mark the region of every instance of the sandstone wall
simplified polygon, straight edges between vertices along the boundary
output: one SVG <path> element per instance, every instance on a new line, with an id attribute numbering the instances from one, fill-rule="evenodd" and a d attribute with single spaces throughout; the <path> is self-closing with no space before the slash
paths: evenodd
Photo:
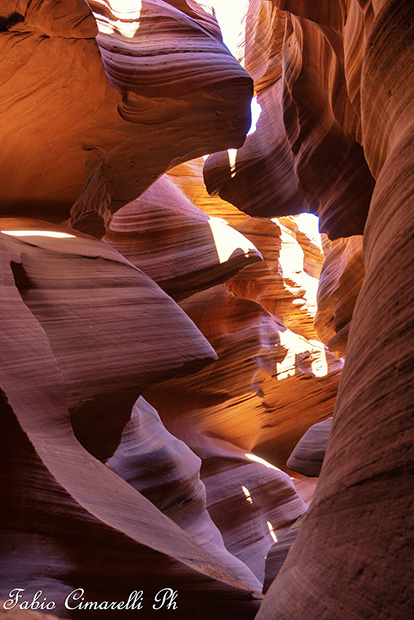
<path id="1" fill-rule="evenodd" d="M 74 588 L 83 587 L 90 601 L 123 601 L 137 587 L 145 592 L 145 616 L 170 617 L 150 605 L 163 585 L 178 591 L 179 618 L 287 618 L 351 620 L 363 618 L 398 619 L 410 617 L 412 496 L 413 226 L 413 30 L 409 3 L 392 0 L 354 1 L 250 0 L 238 53 L 243 69 L 224 44 L 214 13 L 193 0 L 143 0 L 131 8 L 120 2 L 69 0 L 7 0 L 0 10 L 0 133 L 1 139 L 0 251 L 2 258 L 0 313 L 1 508 L 0 599 L 7 599 L 12 588 L 41 589 L 60 604 L 52 611 L 59 617 L 89 617 L 88 609 L 68 610 L 62 602 Z M 263 109 L 255 132 L 247 136 L 252 92 Z M 318 213 L 323 237 L 310 233 L 300 213 Z M 138 611 L 117 610 L 120 619 Z"/>

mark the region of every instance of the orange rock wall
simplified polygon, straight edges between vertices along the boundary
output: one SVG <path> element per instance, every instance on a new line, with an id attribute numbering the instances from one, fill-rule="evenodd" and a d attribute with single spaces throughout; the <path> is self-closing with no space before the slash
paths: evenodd
<path id="1" fill-rule="evenodd" d="M 285 617 L 358 619 L 362 617 L 391 618 L 410 617 L 412 606 L 410 587 L 412 569 L 409 539 L 412 528 L 412 363 L 414 349 L 411 322 L 414 288 L 412 279 L 413 233 L 412 159 L 413 119 L 412 95 L 413 33 L 409 3 L 383 1 L 367 6 L 371 19 L 366 35 L 366 47 L 362 50 L 361 97 L 362 141 L 367 162 L 376 180 L 364 236 L 364 259 L 366 274 L 354 311 L 348 341 L 346 362 L 339 390 L 332 431 L 320 479 L 311 508 L 304 520 L 295 544 L 278 578 L 271 587 L 257 616 L 261 620 Z M 357 3 L 350 3 L 356 12 L 361 13 Z"/>
<path id="2" fill-rule="evenodd" d="M 139 586 L 149 602 L 165 583 L 179 592 L 179 618 L 287 618 L 351 620 L 372 617 L 388 620 L 410 617 L 412 474 L 413 244 L 413 31 L 409 3 L 392 0 L 354 1 L 251 0 L 238 53 L 244 68 L 228 53 L 213 13 L 192 0 L 144 0 L 128 10 L 123 3 L 73 0 L 7 0 L 0 9 L 1 230 L 0 469 L 1 497 L 0 600 L 7 599 L 12 588 L 41 589 L 58 604 L 56 616 L 82 618 L 91 615 L 88 610 L 67 611 L 62 602 L 74 587 L 84 587 L 89 601 L 121 600 Z M 298 441 L 308 462 L 319 465 L 302 472 L 318 474 L 333 413 L 332 428 L 316 491 L 314 479 L 298 479 L 285 463 Z M 321 228 L 333 241 L 312 236 L 296 213 L 319 213 Z M 255 132 L 247 137 L 253 88 L 263 109 Z M 306 431 L 318 422 L 325 433 L 310 442 Z M 146 603 L 146 617 L 165 617 Z M 116 617 L 132 616 L 125 608 Z M 300 470 L 293 456 L 288 464 Z"/>

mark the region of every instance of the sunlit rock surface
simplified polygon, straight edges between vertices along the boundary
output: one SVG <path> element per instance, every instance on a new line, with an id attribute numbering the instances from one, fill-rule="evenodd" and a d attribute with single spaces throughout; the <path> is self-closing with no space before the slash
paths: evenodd
<path id="1" fill-rule="evenodd" d="M 345 355 L 350 325 L 357 297 L 361 288 L 365 272 L 362 252 L 363 238 L 358 236 L 333 241 L 331 250 L 325 258 L 319 282 L 318 293 L 318 307 L 314 324 L 319 337 L 338 358 Z"/>
<path id="2" fill-rule="evenodd" d="M 174 299 L 179 300 L 227 280 L 246 266 L 261 261 L 262 257 L 253 244 L 219 218 L 210 217 L 195 207 L 177 187 L 164 175 L 140 197 L 116 213 L 104 238 L 111 245 L 152 278 Z"/>
<path id="3" fill-rule="evenodd" d="M 122 601 L 137 587 L 144 589 L 144 617 L 171 617 L 151 608 L 155 593 L 165 584 L 179 592 L 177 618 L 210 618 L 396 620 L 412 617 L 412 521 L 413 279 L 413 25 L 408 1 L 344 1 L 248 0 L 237 53 L 243 70 L 223 43 L 213 11 L 192 0 L 143 0 L 130 7 L 124 1 L 6 0 L 0 10 L 1 215 L 0 240 L 2 259 L 0 398 L 1 421 L 0 472 L 1 487 L 0 598 L 6 600 L 13 586 L 42 591 L 59 604 L 52 612 L 61 617 L 90 617 L 89 609 L 68 610 L 62 603 L 74 588 L 83 587 L 88 601 Z M 334 415 L 319 482 L 289 469 L 318 474 L 327 435 L 308 441 Z M 252 81 L 262 113 L 246 142 Z M 300 212 L 320 214 L 320 228 L 331 237 L 319 237 Z M 117 610 L 118 618 L 138 611 Z M 259 594 L 264 576 L 266 596 Z"/>
<path id="4" fill-rule="evenodd" d="M 180 415 L 190 415 L 198 428 L 248 450 L 256 448 L 260 455 L 279 467 L 285 467 L 287 458 L 301 437 L 312 424 L 332 415 L 342 364 L 318 340 L 313 325 L 316 303 L 317 277 L 322 266 L 323 258 L 320 237 L 304 221 L 290 217 L 272 221 L 252 218 L 236 211 L 233 206 L 216 197 L 209 197 L 201 183 L 201 161 L 192 161 L 172 169 L 167 175 L 181 191 L 210 216 L 223 217 L 260 251 L 264 261 L 246 267 L 226 282 L 226 287 L 215 287 L 183 301 L 182 306 L 212 344 L 219 356 L 218 362 L 190 379 L 168 382 L 153 390 L 150 397 L 167 424 Z M 137 247 L 143 241 L 136 238 Z"/>
<path id="5" fill-rule="evenodd" d="M 123 426 L 129 417 L 132 406 L 140 392 L 153 382 L 170 374 L 172 370 L 188 372 L 215 359 L 215 353 L 176 304 L 149 278 L 108 245 L 91 237 L 75 236 L 76 232 L 68 228 L 66 237 L 32 236 L 2 234 L 2 241 L 11 256 L 10 262 L 15 290 L 42 328 L 59 363 L 65 384 L 65 398 L 75 433 L 81 443 L 98 458 L 110 456 L 118 443 Z M 172 350 L 171 344 L 178 336 L 182 344 Z M 131 332 L 136 335 L 131 342 Z M 167 324 L 172 331 L 164 329 Z"/>
<path id="6" fill-rule="evenodd" d="M 8 2 L 1 9 L 0 65 L 2 74 L 0 119 L 2 148 L 0 167 L 2 172 L 0 214 L 34 217 L 60 222 L 70 215 L 73 227 L 101 237 L 113 212 L 136 198 L 173 163 L 224 148 L 241 146 L 249 125 L 252 82 L 224 45 L 215 19 L 199 7 L 192 11 L 185 1 L 174 5 L 158 0 L 142 0 L 131 11 L 124 2 L 98 2 L 38 0 L 34 2 Z"/>
<path id="7" fill-rule="evenodd" d="M 215 440 L 184 428 L 180 431 L 188 445 L 172 436 L 163 426 L 156 411 L 141 398 L 134 407 L 131 420 L 125 428 L 120 446 L 107 465 L 151 501 L 201 545 L 207 549 L 234 573 L 239 575 L 239 579 L 257 589 L 262 587 L 247 570 L 246 565 L 263 581 L 264 559 L 272 540 L 271 532 L 279 530 L 305 512 L 307 507 L 297 494 L 289 476 L 255 456 L 221 440 Z M 222 531 L 227 551 L 223 544 L 223 540 L 214 522 Z M 231 553 L 240 558 L 239 563 Z M 207 507 L 205 485 L 207 489 Z"/>
<path id="8" fill-rule="evenodd" d="M 255 302 L 235 297 L 223 285 L 195 295 L 182 302 L 181 306 L 213 346 L 218 356 L 218 361 L 188 379 L 178 378 L 164 382 L 148 392 L 149 401 L 156 407 L 167 426 L 174 420 L 182 420 L 188 415 L 199 430 L 219 437 L 247 450 L 260 448 L 259 454 L 280 467 L 284 466 L 288 457 L 299 439 L 311 424 L 332 415 L 342 363 L 329 353 L 321 343 L 310 341 L 292 332 Z"/>
<path id="9" fill-rule="evenodd" d="M 318 336 L 314 328 L 314 320 L 316 309 L 316 296 L 318 285 L 318 277 L 323 261 L 323 255 L 320 246 L 313 243 L 308 232 L 301 234 L 298 223 L 292 219 L 285 218 L 272 221 L 255 218 L 249 218 L 236 228 L 252 241 L 262 254 L 264 262 L 245 269 L 228 283 L 228 288 L 239 296 L 257 301 L 272 314 L 281 319 L 287 327 L 306 338 L 318 340 Z"/>
<path id="10" fill-rule="evenodd" d="M 262 580 L 266 553 L 272 542 L 268 527 L 280 528 L 303 514 L 306 507 L 297 494 L 288 476 L 274 466 L 285 467 L 288 456 L 303 433 L 314 421 L 330 415 L 333 409 L 342 364 L 319 343 L 312 346 L 306 339 L 290 332 L 260 305 L 255 302 L 235 297 L 222 285 L 194 295 L 180 304 L 214 347 L 219 358 L 217 362 L 189 378 L 172 379 L 147 390 L 146 397 L 157 409 L 168 429 L 187 444 L 203 461 L 201 471 L 207 490 L 207 504 L 210 514 L 220 530 L 227 548 L 246 563 Z M 332 368 L 328 370 L 326 355 L 331 357 Z M 265 464 L 258 454 L 266 457 L 269 463 Z"/>
<path id="11" fill-rule="evenodd" d="M 222 532 L 226 547 L 246 564 L 263 583 L 265 558 L 272 543 L 287 525 L 306 512 L 307 506 L 296 492 L 295 487 L 289 476 L 254 454 L 236 448 L 224 441 L 204 438 L 198 442 L 190 437 L 189 442 L 194 442 L 194 448 L 202 459 L 202 478 L 207 488 L 207 505 L 211 516 Z"/>
<path id="12" fill-rule="evenodd" d="M 203 173 L 204 159 L 200 157 L 186 162 L 174 167 L 168 171 L 167 175 L 182 192 L 186 195 L 189 200 L 205 213 L 212 217 L 224 218 L 231 226 L 235 227 L 242 222 L 248 219 L 248 216 L 233 205 L 217 196 L 210 196 L 206 190 L 203 180 Z"/>
<path id="13" fill-rule="evenodd" d="M 204 485 L 200 479 L 200 471 L 201 461 L 184 442 L 177 439 L 168 432 L 163 425 L 156 410 L 140 396 L 134 406 L 130 420 L 124 429 L 120 444 L 112 458 L 107 461 L 107 466 L 139 491 L 202 546 L 229 568 L 229 572 L 237 576 L 241 582 L 248 584 L 256 590 L 261 590 L 261 583 L 253 577 L 244 564 L 231 555 L 224 546 L 222 537 L 206 509 L 206 494 Z"/>
<path id="14" fill-rule="evenodd" d="M 320 24 L 314 16 L 319 11 L 297 2 L 275 2 L 273 11 L 269 2 L 252 2 L 249 7 L 244 48 L 244 62 L 254 77 L 262 112 L 255 132 L 247 138 L 245 145 L 231 156 L 228 151 L 212 155 L 207 161 L 204 172 L 207 188 L 251 215 L 272 217 L 309 211 L 320 215 L 321 230 L 333 238 L 362 233 L 374 184 L 360 144 L 361 122 L 358 109 L 354 107 L 354 99 L 358 100 L 359 92 L 352 92 L 352 102 L 347 90 L 348 80 L 355 81 L 360 64 L 355 67 L 351 51 L 356 42 L 349 37 L 349 21 L 344 28 L 339 1 L 328 2 L 320 12 L 324 16 Z M 356 12 L 355 25 L 362 36 L 364 15 L 361 9 Z M 349 54 L 344 56 L 344 46 Z"/>
<path id="15" fill-rule="evenodd" d="M 297 537 L 301 523 L 303 522 L 302 517 L 293 523 L 286 532 L 285 531 L 271 547 L 266 556 L 265 575 L 264 579 L 263 592 L 266 593 L 272 583 L 277 576 L 291 548 Z"/>

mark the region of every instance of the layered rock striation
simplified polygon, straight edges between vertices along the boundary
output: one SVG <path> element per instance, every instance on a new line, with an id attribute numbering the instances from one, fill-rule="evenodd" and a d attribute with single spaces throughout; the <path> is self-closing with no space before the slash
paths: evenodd
<path id="1" fill-rule="evenodd" d="M 332 417 L 327 419 L 312 426 L 308 430 L 295 447 L 286 464 L 291 470 L 310 477 L 318 477 L 320 473 L 325 455 L 326 449 L 332 426 Z"/>
<path id="2" fill-rule="evenodd" d="M 169 617 L 172 609 L 156 610 L 152 604 L 163 586 L 178 594 L 177 618 L 289 618 L 350 620 L 373 617 L 388 620 L 410 617 L 412 502 L 412 339 L 413 171 L 413 33 L 409 2 L 340 0 L 306 3 L 295 0 L 253 0 L 247 3 L 238 63 L 225 46 L 213 11 L 192 0 L 143 0 L 129 7 L 123 1 L 8 0 L 0 10 L 1 138 L 0 252 L 2 256 L 0 358 L 0 475 L 1 485 L 0 600 L 6 600 L 17 585 L 32 595 L 39 589 L 57 604 L 48 610 L 60 618 L 85 618 L 92 608 L 63 604 L 79 586 L 106 619 L 114 617 L 108 601 L 127 601 L 132 592 L 141 590 L 144 617 Z M 253 86 L 262 112 L 255 131 L 247 137 Z M 317 213 L 330 241 L 312 232 L 300 212 Z M 26 610 L 2 607 L 0 615 L 20 617 Z M 121 618 L 138 612 L 123 605 L 115 612 Z"/>
<path id="3" fill-rule="evenodd" d="M 273 9 L 268 2 L 253 2 L 248 13 L 243 63 L 255 79 L 258 101 L 263 111 L 255 131 L 233 157 L 231 162 L 227 151 L 213 155 L 207 160 L 204 171 L 207 188 L 251 215 L 273 217 L 309 211 L 319 215 L 321 229 L 333 238 L 362 233 L 374 184 L 360 144 L 361 124 L 358 105 L 359 91 L 349 93 L 347 85 L 352 79 L 354 89 L 360 64 L 355 62 L 355 31 L 351 40 L 349 22 L 354 18 L 352 26 L 363 34 L 365 15 L 362 9 L 350 11 L 350 21 L 343 18 L 352 2 L 342 11 L 339 2 L 332 2 L 320 11 L 324 16 L 321 22 L 313 17 L 319 9 L 304 7 L 301 3 L 275 2 Z M 258 54 L 257 50 L 265 47 L 265 54 Z"/>
<path id="4" fill-rule="evenodd" d="M 228 226 L 224 220 L 210 217 L 201 211 L 164 175 L 137 199 L 117 212 L 110 223 L 109 229 L 103 239 L 157 282 L 170 296 L 179 301 L 196 293 L 226 281 L 246 266 L 262 260 L 262 256 L 255 246 L 235 230 Z"/>
<path id="5" fill-rule="evenodd" d="M 364 234 L 364 261 L 366 274 L 354 309 L 347 347 L 347 358 L 338 396 L 330 439 L 316 494 L 293 547 L 277 579 L 270 588 L 258 614 L 259 619 L 300 616 L 311 620 L 323 617 L 351 619 L 363 617 L 394 618 L 409 617 L 412 604 L 410 589 L 412 570 L 409 548 L 412 529 L 412 419 L 411 412 L 413 340 L 410 329 L 414 287 L 412 278 L 413 230 L 412 158 L 413 116 L 412 100 L 413 34 L 409 3 L 383 2 L 363 5 L 370 21 L 365 22 L 366 47 L 360 50 L 362 69 L 360 79 L 362 143 L 366 160 L 376 181 Z M 355 17 L 365 18 L 360 3 L 348 3 L 348 30 L 355 27 Z M 356 39 L 348 50 L 357 51 Z M 319 551 L 315 562 L 314 549 Z"/>
<path id="6" fill-rule="evenodd" d="M 314 325 L 319 337 L 336 356 L 340 357 L 345 355 L 349 331 L 355 304 L 362 285 L 365 273 L 365 269 L 362 252 L 363 248 L 363 238 L 359 235 L 335 241 L 325 259 L 320 276 L 317 299 L 317 310 Z"/>
<path id="7" fill-rule="evenodd" d="M 206 593 L 204 618 L 216 613 L 224 592 L 239 591 L 240 614 L 251 617 L 258 594 L 251 594 L 258 582 L 251 576 L 249 585 L 239 581 L 237 572 L 203 549 L 141 494 L 114 474 L 98 459 L 113 454 L 116 436 L 123 428 L 122 404 L 146 385 L 170 371 L 191 372 L 195 364 L 204 364 L 215 357 L 214 352 L 191 321 L 157 285 L 109 246 L 92 238 L 80 237 L 68 229 L 66 237 L 30 236 L 16 238 L 16 232 L 1 235 L 5 288 L 1 307 L 2 319 L 1 409 L 4 432 L 2 436 L 2 529 L 6 535 L 2 543 L 2 562 L 7 564 L 7 571 L 2 572 L 1 587 L 3 598 L 19 583 L 24 589 L 43 588 L 52 600 L 59 601 L 55 611 L 69 615 L 62 602 L 81 583 L 95 602 L 126 600 L 139 582 L 141 588 L 154 597 L 154 576 L 181 592 L 182 605 L 186 614 L 199 605 L 200 599 L 195 603 L 191 593 L 197 590 L 196 581 Z M 155 314 L 163 312 L 163 299 L 170 326 L 173 320 L 176 329 L 189 330 L 179 344 L 164 346 Z M 124 338 L 129 341 L 129 352 L 120 358 L 105 351 L 106 340 L 125 348 Z M 105 313 L 100 308 L 101 288 L 106 283 Z M 111 306 L 109 293 L 112 287 L 121 305 Z M 145 342 L 151 343 L 152 355 L 145 363 Z M 88 611 L 81 608 L 70 613 L 70 617 L 83 617 Z M 96 316 L 102 317 L 100 330 L 91 329 L 91 320 L 96 325 Z M 140 325 L 143 337 L 131 339 L 131 331 L 137 333 Z M 63 260 L 58 271 L 53 267 L 57 256 Z M 118 404 L 112 400 L 114 389 L 119 390 Z M 146 326 L 144 316 L 151 317 L 152 327 Z M 217 588 L 217 599 L 211 590 L 215 583 Z M 66 290 L 67 296 L 62 300 L 62 289 Z M 70 298 L 71 287 L 77 294 Z M 78 426 L 73 413 L 79 414 Z M 100 273 L 99 260 L 105 267 Z M 147 315 L 151 303 L 156 304 Z"/>
<path id="8" fill-rule="evenodd" d="M 0 214 L 6 216 L 36 217 L 58 223 L 70 217 L 71 225 L 101 238 L 113 212 L 136 198 L 173 163 L 229 146 L 241 146 L 249 125 L 252 81 L 224 46 L 216 21 L 199 7 L 191 12 L 186 3 L 175 5 L 163 1 L 145 0 L 130 12 L 123 3 L 40 0 L 30 2 L 8 2 L 2 10 L 1 65 L 3 72 L 0 95 L 3 105 L 0 111 L 1 137 L 3 145 Z"/>

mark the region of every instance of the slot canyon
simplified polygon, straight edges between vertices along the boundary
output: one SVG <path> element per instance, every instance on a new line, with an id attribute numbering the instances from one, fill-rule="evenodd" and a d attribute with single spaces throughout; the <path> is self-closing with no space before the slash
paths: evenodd
<path id="1" fill-rule="evenodd" d="M 102 619 L 141 618 L 193 620 L 406 620 L 414 617 L 413 399 L 414 395 L 414 11 L 409 0 L 43 0 L 2 0 L 0 7 L 0 243 L 1 258 L 0 469 L 0 620 Z"/>

